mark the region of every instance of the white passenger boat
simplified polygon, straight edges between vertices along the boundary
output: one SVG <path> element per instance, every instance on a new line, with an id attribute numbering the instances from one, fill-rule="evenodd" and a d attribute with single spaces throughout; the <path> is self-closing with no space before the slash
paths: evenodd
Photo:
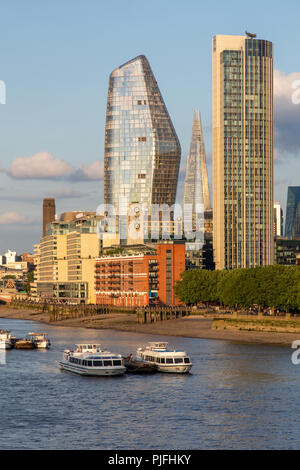
<path id="1" fill-rule="evenodd" d="M 102 376 L 123 375 L 126 370 L 122 356 L 105 350 L 101 350 L 100 344 L 88 344 L 76 344 L 77 348 L 75 351 L 65 350 L 63 356 L 63 360 L 59 362 L 60 369 L 64 370 L 82 375 L 93 376 Z"/>
<path id="2" fill-rule="evenodd" d="M 159 372 L 178 373 L 188 373 L 192 367 L 192 363 L 186 352 L 167 349 L 168 342 L 150 342 L 148 347 L 142 348 L 137 348 L 137 357 L 151 364 L 155 364 Z"/>
<path id="3" fill-rule="evenodd" d="M 36 348 L 41 349 L 46 349 L 50 347 L 51 343 L 49 339 L 48 338 L 48 334 L 46 333 L 36 333 L 32 332 L 28 334 L 30 339 L 34 344 Z"/>
<path id="4" fill-rule="evenodd" d="M 10 349 L 14 346 L 13 345 L 11 334 L 9 330 L 0 330 L 0 349 Z"/>

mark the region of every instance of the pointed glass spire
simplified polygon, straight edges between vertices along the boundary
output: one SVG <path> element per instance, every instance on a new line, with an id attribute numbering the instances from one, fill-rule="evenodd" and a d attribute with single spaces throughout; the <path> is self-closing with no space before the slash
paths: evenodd
<path id="1" fill-rule="evenodd" d="M 193 218 L 198 204 L 203 204 L 203 211 L 205 212 L 211 209 L 206 161 L 206 157 L 205 150 L 200 112 L 199 110 L 195 110 L 194 113 L 190 149 L 187 161 L 186 173 L 184 189 L 183 204 L 192 206 Z"/>

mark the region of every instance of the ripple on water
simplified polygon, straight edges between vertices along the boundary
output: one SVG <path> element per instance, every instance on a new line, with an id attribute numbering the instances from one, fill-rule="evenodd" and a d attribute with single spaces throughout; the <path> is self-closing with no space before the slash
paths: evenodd
<path id="1" fill-rule="evenodd" d="M 79 328 L 61 328 L 27 321 L 0 319 L 0 328 L 10 329 L 17 336 L 21 336 L 32 330 L 47 330 L 54 346 L 48 351 L 7 351 L 7 364 L 0 367 L 0 390 L 1 422 L 0 449 L 229 449 L 297 449 L 300 437 L 299 415 L 300 407 L 298 397 L 300 368 L 292 365 L 288 348 L 273 346 L 237 344 L 222 341 L 165 337 L 104 330 L 87 330 Z M 62 372 L 56 367 L 63 350 L 80 341 L 96 341 L 115 352 L 128 354 L 147 342 L 155 339 L 168 341 L 177 348 L 186 350 L 192 358 L 194 364 L 191 375 L 183 376 L 160 374 L 142 376 L 128 375 L 110 378 L 86 378 Z"/>

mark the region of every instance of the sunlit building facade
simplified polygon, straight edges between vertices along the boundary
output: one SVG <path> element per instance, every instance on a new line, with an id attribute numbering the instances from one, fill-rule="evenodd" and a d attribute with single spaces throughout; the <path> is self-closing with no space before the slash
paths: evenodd
<path id="1" fill-rule="evenodd" d="M 213 40 L 213 238 L 216 269 L 246 268 L 251 267 L 273 264 L 274 211 L 273 204 L 273 46 L 271 42 L 244 36 L 230 36 L 216 35 Z"/>
<path id="2" fill-rule="evenodd" d="M 104 169 L 104 203 L 113 205 L 117 215 L 121 217 L 119 225 L 121 239 L 126 239 L 126 221 L 127 209 L 130 203 L 135 202 L 142 204 L 149 212 L 152 204 L 167 204 L 171 206 L 175 203 L 177 184 L 181 153 L 180 144 L 174 128 L 148 61 L 145 56 L 141 55 L 120 66 L 110 74 L 106 116 Z"/>

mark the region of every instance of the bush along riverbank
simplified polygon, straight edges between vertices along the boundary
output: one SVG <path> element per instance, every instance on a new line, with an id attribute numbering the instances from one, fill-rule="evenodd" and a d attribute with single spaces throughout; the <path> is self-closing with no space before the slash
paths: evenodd
<path id="1" fill-rule="evenodd" d="M 222 270 L 215 271 L 199 270 L 189 270 L 184 272 L 181 276 L 181 280 L 177 281 L 175 288 L 175 292 L 182 303 L 189 305 L 196 305 L 200 303 L 219 305 L 231 309 L 250 309 L 255 307 L 258 312 L 268 309 L 272 312 L 276 311 L 296 313 L 300 312 L 300 266 L 291 266 L 273 265 L 275 266 L 259 267 L 246 269 Z"/>

